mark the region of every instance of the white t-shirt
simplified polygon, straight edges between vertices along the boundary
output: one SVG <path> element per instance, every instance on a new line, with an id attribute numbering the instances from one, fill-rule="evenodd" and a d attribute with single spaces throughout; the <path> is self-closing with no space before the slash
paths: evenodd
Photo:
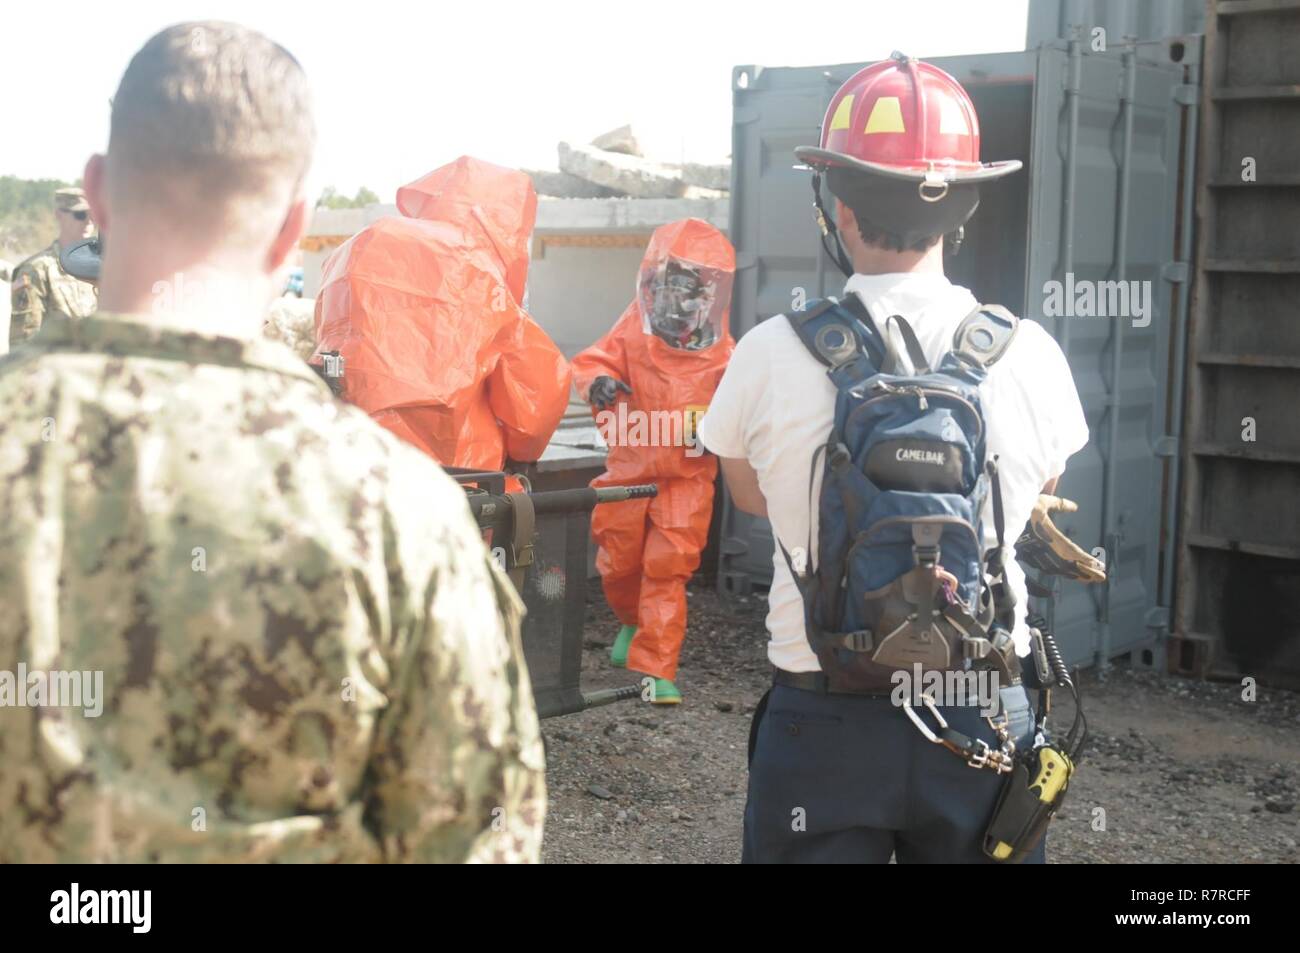
<path id="1" fill-rule="evenodd" d="M 746 459 L 756 470 L 775 535 L 790 549 L 807 545 L 810 518 L 814 521 L 813 554 L 816 550 L 815 519 L 821 473 L 817 473 L 810 512 L 809 477 L 813 454 L 829 437 L 836 394 L 823 366 L 808 351 L 784 316 L 763 321 L 742 337 L 698 430 L 703 444 L 717 456 Z M 1009 349 L 991 369 L 980 390 L 987 429 L 987 454 L 998 455 L 1008 548 L 1022 532 L 1043 485 L 1063 472 L 1068 458 L 1088 443 L 1088 430 L 1068 363 L 1054 339 L 1037 322 L 1022 321 Z M 932 367 L 950 349 L 955 328 L 978 304 L 972 293 L 934 272 L 852 276 L 844 293 L 858 293 L 879 330 L 890 315 L 900 314 L 909 321 Z M 817 671 L 820 667 L 805 638 L 802 600 L 779 549 L 775 550 L 769 601 L 769 657 L 775 666 L 791 672 Z M 1008 578 L 1017 598 L 1017 624 L 1013 634 L 1019 654 L 1028 654 L 1029 636 L 1024 622 L 1027 597 L 1023 571 L 1013 558 L 1008 560 Z M 982 513 L 986 548 L 996 544 L 991 497 Z"/>

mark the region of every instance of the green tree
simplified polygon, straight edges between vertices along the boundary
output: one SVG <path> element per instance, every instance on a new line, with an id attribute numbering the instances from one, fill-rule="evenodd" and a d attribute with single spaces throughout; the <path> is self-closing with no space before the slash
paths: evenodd
<path id="1" fill-rule="evenodd" d="M 347 208 L 361 208 L 379 202 L 379 198 L 372 190 L 363 186 L 359 188 L 355 196 L 350 198 L 339 194 L 336 188 L 327 185 L 322 191 L 317 203 L 318 208 L 340 209 Z"/>
<path id="2" fill-rule="evenodd" d="M 53 210 L 53 191 L 75 184 L 57 179 L 26 180 L 13 176 L 0 176 L 0 256 L 8 259 L 15 263 L 48 245 L 58 231 Z"/>

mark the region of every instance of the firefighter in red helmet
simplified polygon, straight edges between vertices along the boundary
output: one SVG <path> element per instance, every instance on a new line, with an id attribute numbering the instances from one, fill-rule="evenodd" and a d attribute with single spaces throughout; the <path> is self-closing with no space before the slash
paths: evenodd
<path id="1" fill-rule="evenodd" d="M 910 381 L 953 356 L 956 332 L 990 309 L 944 276 L 944 236 L 959 231 L 978 207 L 980 185 L 1017 171 L 1020 161 L 980 162 L 979 124 L 972 100 L 956 79 L 932 65 L 898 54 L 854 73 L 829 100 L 819 144 L 794 150 L 812 172 L 816 217 L 828 253 L 849 278 L 841 298 L 807 303 L 804 313 L 763 320 L 741 338 L 699 430 L 705 448 L 717 455 L 734 506 L 769 520 L 776 547 L 767 621 L 774 684 L 754 712 L 742 857 L 747 862 L 989 862 L 984 840 L 1005 776 L 969 765 L 942 744 L 960 734 L 970 745 L 1031 750 L 1036 730 L 1024 684 L 987 679 L 978 704 L 964 703 L 930 686 L 932 707 L 907 708 L 917 718 L 940 714 L 946 721 L 926 735 L 904 716 L 894 696 L 869 694 L 863 685 L 841 677 L 857 652 L 874 653 L 902 629 L 822 634 L 815 623 L 816 597 L 853 606 L 882 592 L 870 573 L 843 574 L 834 590 L 817 586 L 834 577 L 835 565 L 819 576 L 819 534 L 848 547 L 879 545 L 869 509 L 882 501 L 899 510 L 940 492 L 880 492 L 871 462 L 829 442 L 833 429 L 847 433 L 836 409 L 877 386 L 889 390 L 885 365 Z M 981 555 L 998 546 L 1001 524 L 1013 540 L 1030 519 L 1041 494 L 1052 492 L 1069 456 L 1087 444 L 1088 431 L 1068 364 L 1056 342 L 1034 321 L 1019 322 L 1005 310 L 1007 328 L 978 388 L 985 459 L 996 459 L 1002 509 L 992 513 L 992 493 L 971 496 L 986 538 L 968 542 Z M 1026 623 L 1024 571 L 1008 555 L 1001 580 L 1017 599 L 1007 603 L 1001 645 L 1024 657 L 1035 637 Z M 829 313 L 853 338 L 804 334 L 818 315 Z M 853 512 L 869 527 L 848 539 L 844 526 L 819 517 Z M 921 533 L 900 544 L 914 559 L 928 536 Z M 818 510 L 831 467 L 834 502 Z M 923 410 L 926 390 L 918 385 L 878 399 L 915 392 Z M 1044 861 L 1042 841 L 1024 852 L 1030 861 Z M 822 205 L 822 180 L 836 199 L 833 210 Z M 912 451 L 902 442 L 889 461 Z M 807 824 L 791 825 L 792 812 Z"/>
<path id="2" fill-rule="evenodd" d="M 795 155 L 813 169 L 814 205 L 823 236 L 837 243 L 830 253 L 847 276 L 854 272 L 839 242 L 836 226 L 823 207 L 820 186 L 823 175 L 831 192 L 853 211 L 857 222 L 886 237 L 886 246 L 902 252 L 936 236 L 958 231 L 979 205 L 978 185 L 1020 170 L 1020 160 L 981 163 L 978 119 L 968 94 L 951 76 L 936 67 L 895 53 L 891 59 L 862 69 L 842 85 L 831 100 L 824 120 L 820 145 L 796 148 Z"/>

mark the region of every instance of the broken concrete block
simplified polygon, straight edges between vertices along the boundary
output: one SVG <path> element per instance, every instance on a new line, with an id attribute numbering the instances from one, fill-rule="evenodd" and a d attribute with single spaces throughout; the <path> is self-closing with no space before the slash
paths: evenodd
<path id="1" fill-rule="evenodd" d="M 539 195 L 563 198 L 603 198 L 616 197 L 622 194 L 612 189 L 596 184 L 566 172 L 545 170 L 524 170 L 532 179 L 535 189 Z"/>
<path id="2" fill-rule="evenodd" d="M 682 179 L 688 185 L 715 190 L 728 191 L 730 187 L 730 174 L 731 168 L 729 163 L 713 164 L 689 163 L 682 165 Z"/>
<path id="3" fill-rule="evenodd" d="M 590 144 L 601 150 L 641 157 L 642 153 L 630 125 L 625 125 L 601 135 L 592 140 Z"/>
<path id="4" fill-rule="evenodd" d="M 561 142 L 558 148 L 560 170 L 635 198 L 679 198 L 686 188 L 679 169 L 634 156 L 604 151 L 591 146 L 574 146 Z"/>

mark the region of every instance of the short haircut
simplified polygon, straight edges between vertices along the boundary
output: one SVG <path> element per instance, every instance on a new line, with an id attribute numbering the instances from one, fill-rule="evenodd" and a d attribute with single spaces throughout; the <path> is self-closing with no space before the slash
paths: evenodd
<path id="1" fill-rule="evenodd" d="M 915 238 L 906 237 L 897 233 L 884 230 L 871 225 L 858 209 L 854 209 L 860 237 L 866 245 L 899 252 L 923 252 L 928 250 L 941 240 L 943 233 Z"/>
<path id="2" fill-rule="evenodd" d="M 173 25 L 154 35 L 133 57 L 113 98 L 108 155 L 111 180 L 130 204 L 156 199 L 159 206 L 183 214 L 194 213 L 209 225 L 227 221 L 241 204 L 266 200 L 301 186 L 311 160 L 316 135 L 308 85 L 299 63 L 287 50 L 253 30 L 232 23 L 201 21 Z"/>
<path id="3" fill-rule="evenodd" d="M 950 183 L 941 201 L 927 202 L 920 197 L 917 182 L 833 167 L 827 171 L 827 183 L 833 195 L 854 212 L 862 239 L 867 245 L 898 252 L 928 250 L 970 218 L 979 204 L 978 186 L 974 183 Z"/>

